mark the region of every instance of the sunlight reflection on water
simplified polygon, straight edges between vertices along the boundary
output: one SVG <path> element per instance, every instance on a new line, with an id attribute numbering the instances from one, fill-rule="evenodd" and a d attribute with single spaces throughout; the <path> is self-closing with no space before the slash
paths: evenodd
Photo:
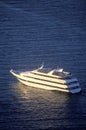
<path id="1" fill-rule="evenodd" d="M 66 94 L 61 92 L 53 91 L 49 91 L 40 89 L 27 86 L 24 85 L 20 83 L 14 83 L 12 86 L 12 90 L 17 100 L 16 100 L 20 105 L 20 111 L 26 112 L 26 115 L 22 115 L 26 117 L 23 118 L 28 118 L 29 122 L 27 123 L 36 122 L 36 120 L 38 124 L 41 124 L 38 126 L 45 128 L 52 127 L 53 124 L 56 127 L 58 124 L 61 128 L 61 124 L 63 126 L 69 127 L 67 126 L 75 126 L 80 124 L 81 123 L 77 122 L 79 115 L 80 117 L 79 113 L 83 110 L 79 107 L 80 103 L 80 94 L 79 96 L 77 95 L 73 96 L 75 95 Z M 77 115 L 74 114 L 78 113 L 77 114 Z M 39 123 L 38 122 L 39 120 Z"/>

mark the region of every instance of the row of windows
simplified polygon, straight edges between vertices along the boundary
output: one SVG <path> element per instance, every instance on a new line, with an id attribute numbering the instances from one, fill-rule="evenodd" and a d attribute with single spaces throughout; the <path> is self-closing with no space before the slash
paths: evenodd
<path id="1" fill-rule="evenodd" d="M 51 85 L 47 85 L 43 83 L 39 83 L 31 81 L 28 80 L 28 81 L 20 78 L 19 79 L 27 82 L 32 83 L 43 85 L 50 87 L 54 87 L 55 88 L 67 90 L 70 89 L 70 90 L 78 88 L 78 86 L 70 88 L 62 88 L 57 86 L 57 87 Z"/>
<path id="2" fill-rule="evenodd" d="M 30 72 L 33 74 L 43 76 L 47 77 L 51 77 L 55 79 L 63 79 L 61 80 L 71 79 L 71 76 L 63 77 L 65 76 L 62 77 L 57 75 L 57 77 L 53 77 L 56 75 L 51 76 L 53 75 L 47 75 L 43 73 L 39 74 L 40 73 Z"/>
<path id="3" fill-rule="evenodd" d="M 79 88 L 79 86 L 76 86 L 74 87 L 68 89 L 71 90 Z"/>
<path id="4" fill-rule="evenodd" d="M 64 85 L 70 85 L 74 83 L 77 83 L 77 81 L 73 81 L 69 83 L 63 83 L 52 81 L 43 79 L 35 78 L 31 76 L 23 76 L 26 77 L 31 78 L 39 80 L 46 81 L 54 83 L 56 83 Z M 48 77 L 56 79 L 53 77 L 47 76 L 44 77 Z M 41 76 L 43 76 L 42 74 Z M 55 78 L 57 79 L 59 78 Z M 63 80 L 63 79 L 62 78 L 62 80 Z"/>

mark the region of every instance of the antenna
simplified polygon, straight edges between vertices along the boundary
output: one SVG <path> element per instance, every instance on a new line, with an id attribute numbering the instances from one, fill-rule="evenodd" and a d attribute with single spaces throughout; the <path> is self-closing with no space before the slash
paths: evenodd
<path id="1" fill-rule="evenodd" d="M 44 65 L 44 63 L 42 63 L 42 65 L 37 69 L 43 69 Z"/>

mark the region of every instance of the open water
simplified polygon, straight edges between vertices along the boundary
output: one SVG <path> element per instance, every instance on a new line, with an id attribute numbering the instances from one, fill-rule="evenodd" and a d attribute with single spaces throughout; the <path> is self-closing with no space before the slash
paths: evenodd
<path id="1" fill-rule="evenodd" d="M 86 130 L 86 1 L 84 0 L 18 0 L 0 0 L 0 130 L 62 130 L 67 129 L 71 130 L 75 129 L 80 130 Z M 18 82 L 9 72 L 11 68 L 19 70 L 27 70 L 34 69 L 40 66 L 43 62 L 46 67 L 56 68 L 58 67 L 63 67 L 66 71 L 70 71 L 77 77 L 80 83 L 82 89 L 82 93 L 76 94 L 73 95 L 59 92 L 48 91 L 35 88 L 28 87 Z"/>

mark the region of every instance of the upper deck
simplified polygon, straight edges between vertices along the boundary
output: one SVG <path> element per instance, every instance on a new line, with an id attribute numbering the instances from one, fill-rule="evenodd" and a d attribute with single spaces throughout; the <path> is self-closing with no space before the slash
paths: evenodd
<path id="1" fill-rule="evenodd" d="M 31 72 L 35 72 L 38 73 L 36 72 L 48 75 L 56 76 L 62 78 L 71 78 L 72 76 L 73 75 L 69 72 L 64 71 L 63 68 L 54 69 L 48 68 L 39 68 Z"/>

